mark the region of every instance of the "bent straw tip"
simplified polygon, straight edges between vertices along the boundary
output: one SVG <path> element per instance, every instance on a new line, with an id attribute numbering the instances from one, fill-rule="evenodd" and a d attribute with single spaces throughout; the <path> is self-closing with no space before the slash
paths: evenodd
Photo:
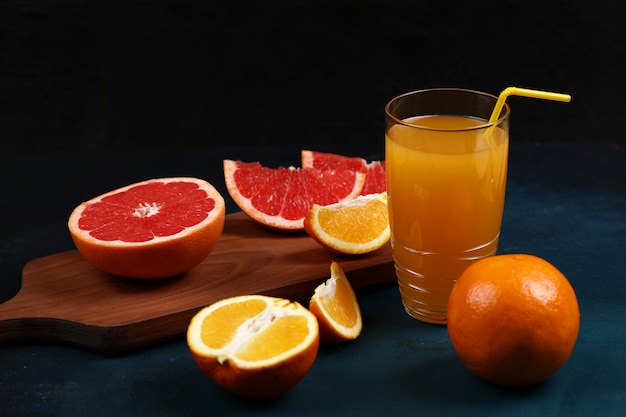
<path id="1" fill-rule="evenodd" d="M 501 93 L 501 97 L 507 97 L 513 95 L 533 98 L 537 98 L 556 101 L 567 102 L 571 102 L 571 95 L 567 94 L 538 90 L 524 88 L 512 87 L 506 87 Z"/>

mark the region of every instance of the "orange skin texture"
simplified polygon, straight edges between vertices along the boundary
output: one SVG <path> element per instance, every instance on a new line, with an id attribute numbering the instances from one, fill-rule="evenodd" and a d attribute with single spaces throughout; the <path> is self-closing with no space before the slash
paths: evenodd
<path id="1" fill-rule="evenodd" d="M 172 277 L 188 271 L 202 262 L 213 250 L 222 234 L 225 220 L 225 206 L 223 198 L 215 191 L 216 195 L 210 195 L 215 201 L 215 207 L 208 215 L 213 219 L 190 233 L 182 233 L 163 240 L 121 245 L 116 242 L 99 241 L 87 238 L 74 230 L 80 214 L 90 202 L 83 203 L 76 208 L 68 221 L 70 234 L 77 249 L 91 264 L 104 271 L 116 275 L 129 278 L 148 279 Z"/>
<path id="2" fill-rule="evenodd" d="M 206 357 L 195 354 L 192 350 L 192 355 L 198 366 L 210 379 L 220 386 L 240 396 L 251 398 L 269 398 L 278 396 L 288 391 L 300 382 L 308 374 L 318 354 L 319 342 L 319 336 L 315 342 L 298 354 L 286 360 L 277 363 L 271 366 L 251 369 L 241 369 L 234 367 L 227 361 L 220 365 L 216 357 Z"/>
<path id="3" fill-rule="evenodd" d="M 463 273 L 453 288 L 449 299 L 447 323 L 449 335 L 454 348 L 462 362 L 476 375 L 496 385 L 517 386 L 536 384 L 548 378 L 563 366 L 573 350 L 579 332 L 580 314 L 575 292 L 566 277 L 550 263 L 533 255 L 514 254 L 493 256 L 476 262 Z"/>

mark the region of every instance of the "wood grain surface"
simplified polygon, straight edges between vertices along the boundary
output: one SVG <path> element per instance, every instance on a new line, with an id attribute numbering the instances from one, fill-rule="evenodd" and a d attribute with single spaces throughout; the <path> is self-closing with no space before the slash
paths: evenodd
<path id="1" fill-rule="evenodd" d="M 117 277 L 96 269 L 75 250 L 68 251 L 32 260 L 23 269 L 21 290 L 13 298 L 0 305 L 0 344 L 44 342 L 68 344 L 105 353 L 117 353 L 136 349 L 184 335 L 190 319 L 200 308 L 226 297 L 252 293 L 276 296 L 298 301 L 306 305 L 315 287 L 330 276 L 330 263 L 334 260 L 341 265 L 356 291 L 395 281 L 390 244 L 368 255 L 353 256 L 333 254 L 324 249 L 304 233 L 288 233 L 269 229 L 255 223 L 242 213 L 227 215 L 223 234 L 214 251 L 197 267 L 186 274 L 166 279 L 145 281 Z"/>

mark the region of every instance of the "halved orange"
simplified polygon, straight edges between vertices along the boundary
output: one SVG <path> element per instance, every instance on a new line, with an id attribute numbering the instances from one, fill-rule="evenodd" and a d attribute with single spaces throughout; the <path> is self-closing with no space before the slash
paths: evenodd
<path id="1" fill-rule="evenodd" d="M 380 248 L 390 240 L 390 231 L 386 192 L 364 196 L 360 196 L 350 201 L 323 206 L 315 204 L 307 214 L 304 221 L 304 227 L 308 234 L 328 250 L 344 254 L 364 254 Z"/>
<path id="2" fill-rule="evenodd" d="M 338 343 L 356 339 L 361 333 L 363 324 L 359 305 L 355 293 L 342 268 L 335 262 L 331 262 L 331 277 L 316 288 L 309 304 L 309 309 L 317 318 L 319 323 L 320 339 L 321 343 Z"/>
<path id="3" fill-rule="evenodd" d="M 284 299 L 258 295 L 246 295 L 224 299 L 200 310 L 192 319 L 187 330 L 187 342 L 193 357 L 201 370 L 220 386 L 239 395 L 259 398 L 276 396 L 282 394 L 300 382 L 308 372 L 316 359 L 319 345 L 319 332 L 316 317 L 301 304 Z"/>
<path id="4" fill-rule="evenodd" d="M 69 232 L 79 252 L 90 262 L 100 269 L 115 275 L 134 278 L 160 278 L 173 276 L 186 272 L 201 263 L 214 248 L 222 233 L 225 219 L 225 203 L 221 195 L 210 183 L 197 178 L 181 177 L 148 180 L 123 187 L 96 197 L 77 206 L 71 214 L 68 221 Z"/>

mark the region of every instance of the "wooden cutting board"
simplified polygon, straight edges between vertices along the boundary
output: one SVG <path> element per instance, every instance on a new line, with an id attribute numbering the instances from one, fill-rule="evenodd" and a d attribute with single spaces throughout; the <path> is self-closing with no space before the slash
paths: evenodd
<path id="1" fill-rule="evenodd" d="M 105 353 L 117 353 L 136 349 L 184 335 L 191 317 L 201 308 L 226 297 L 245 294 L 263 294 L 287 298 L 307 305 L 315 287 L 330 276 L 330 263 L 334 260 L 340 264 L 356 291 L 395 281 L 390 244 L 367 255 L 351 256 L 334 254 L 324 249 L 306 234 L 276 231 L 264 227 L 254 222 L 242 213 L 227 215 L 223 234 L 213 252 L 197 267 L 188 273 L 168 279 L 146 281 L 117 277 L 96 269 L 74 250 L 28 261 L 23 270 L 21 290 L 13 298 L 0 305 L 0 345 L 30 342 L 63 343 Z"/>

